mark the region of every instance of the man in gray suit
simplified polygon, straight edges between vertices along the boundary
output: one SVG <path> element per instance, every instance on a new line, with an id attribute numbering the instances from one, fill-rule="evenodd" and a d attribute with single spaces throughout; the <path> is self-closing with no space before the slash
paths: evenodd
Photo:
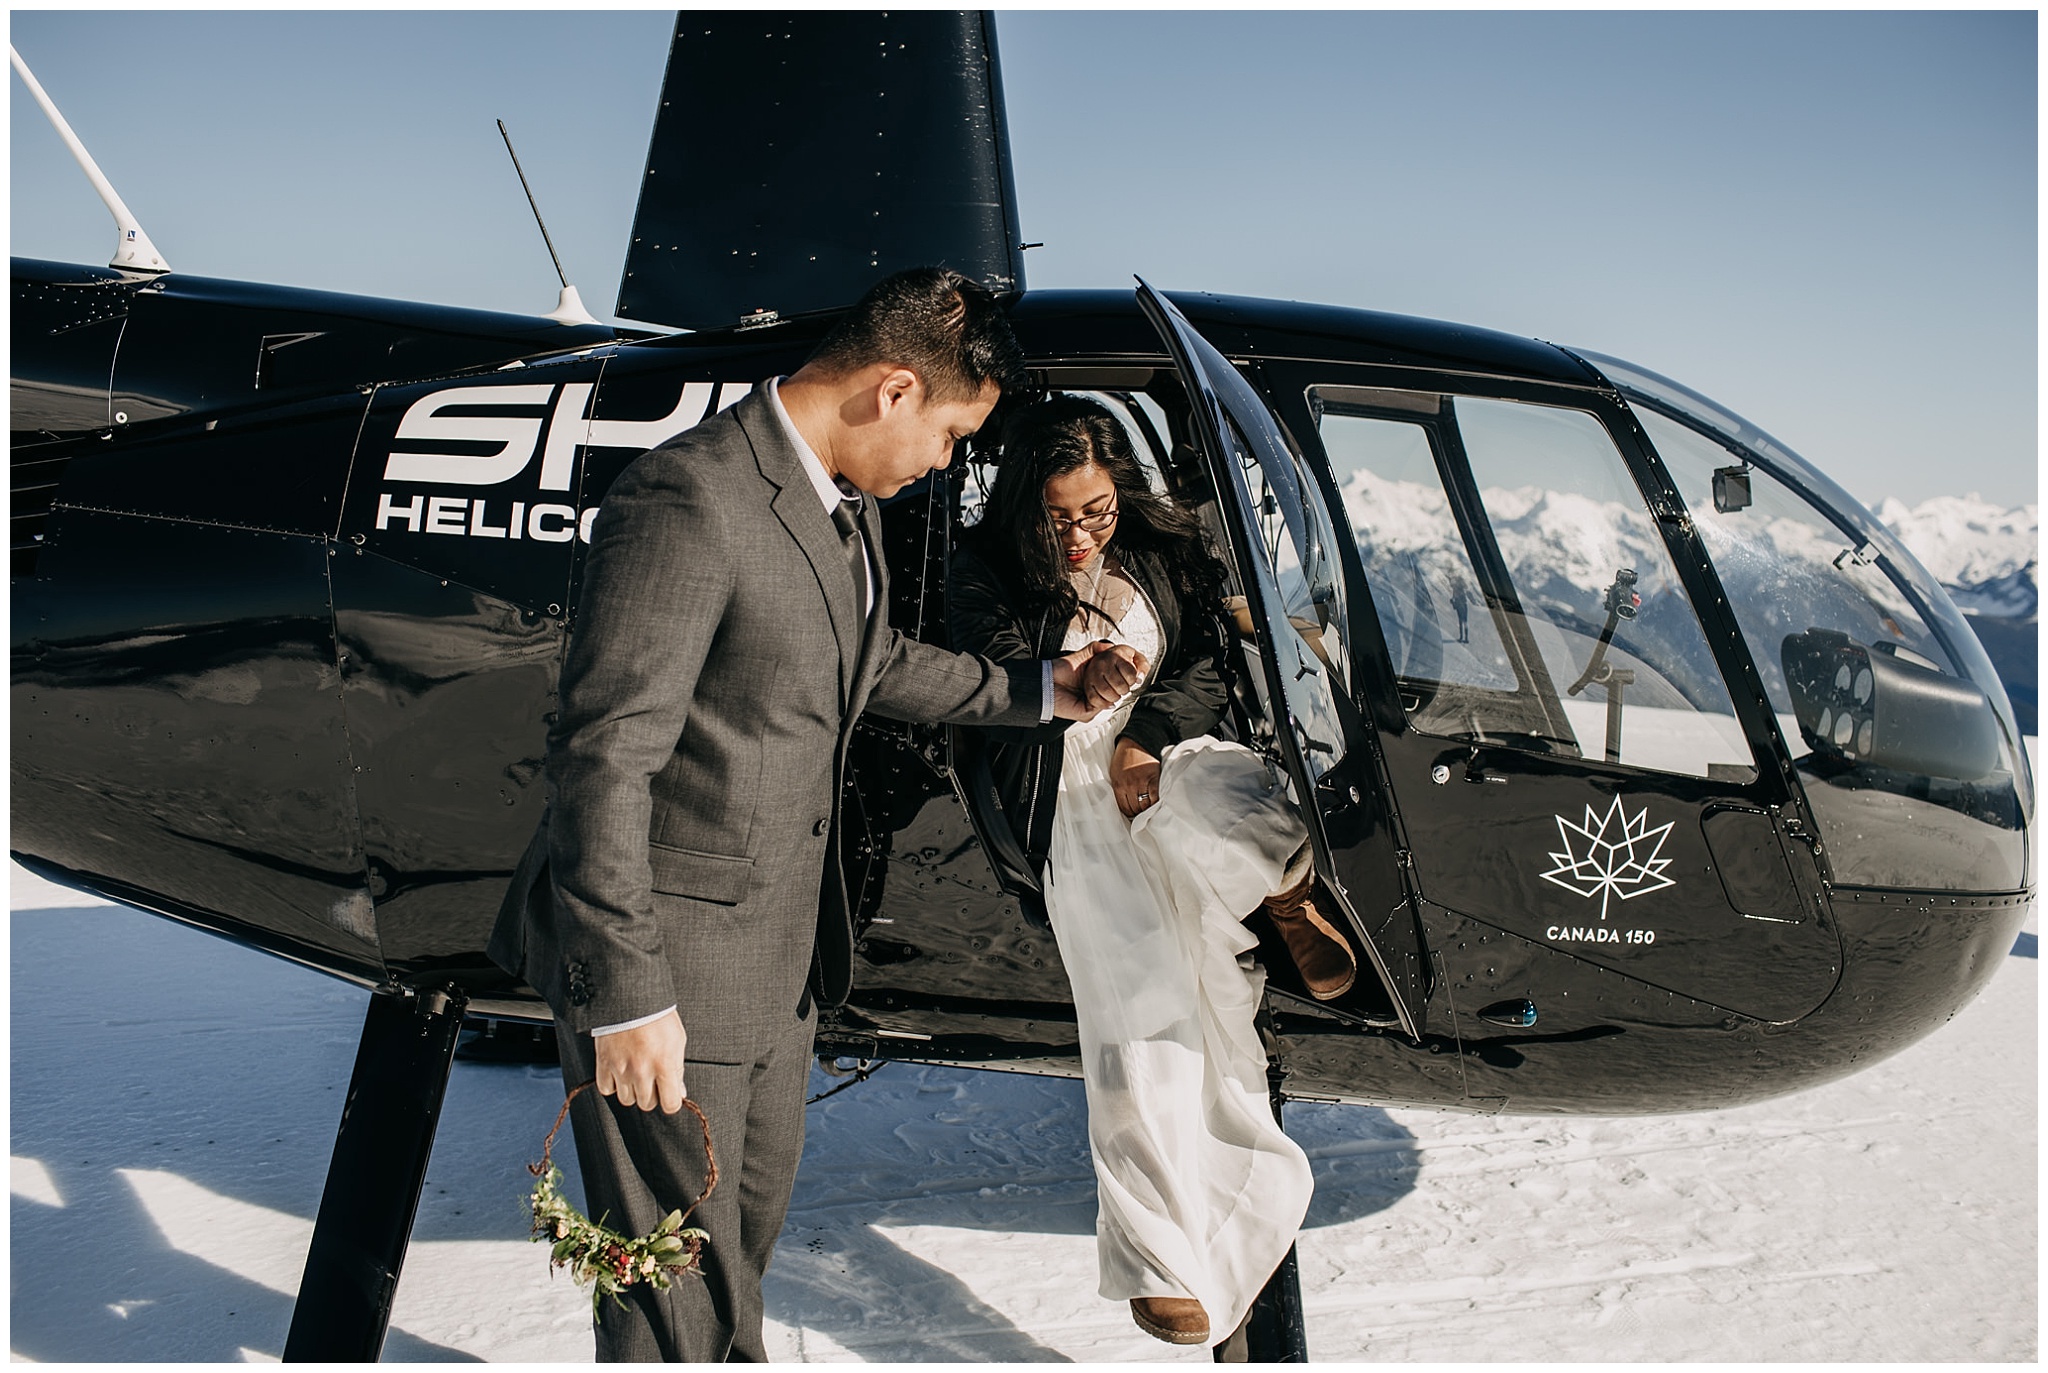
<path id="1" fill-rule="evenodd" d="M 906 720 L 1004 724 L 1090 716 L 1135 682 L 1142 667 L 1126 650 L 1018 666 L 944 652 L 889 629 L 875 496 L 886 496 L 940 466 L 1023 376 L 1022 357 L 991 294 L 955 273 L 934 268 L 896 274 L 868 293 L 800 370 L 637 459 L 608 491 L 596 522 L 547 757 L 548 813 L 509 889 L 489 953 L 541 991 L 554 1011 L 565 1082 L 597 1081 L 571 1111 L 589 1213 L 628 1235 L 644 1233 L 702 1190 L 705 1158 L 694 1117 L 677 1117 L 686 1089 L 710 1121 L 720 1175 L 714 1195 L 690 1220 L 710 1232 L 702 1282 L 684 1278 L 662 1294 L 638 1285 L 599 1318 L 596 1352 L 604 1360 L 763 1360 L 761 1280 L 786 1211 L 799 1155 L 816 1005 L 843 1002 L 851 983 L 852 929 L 837 853 L 838 807 L 851 728 L 863 710 Z"/>

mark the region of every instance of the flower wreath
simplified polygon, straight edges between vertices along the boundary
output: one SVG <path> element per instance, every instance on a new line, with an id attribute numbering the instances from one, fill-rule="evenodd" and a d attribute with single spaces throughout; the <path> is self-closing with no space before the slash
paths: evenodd
<path id="1" fill-rule="evenodd" d="M 703 1131 L 708 1175 L 703 1191 L 686 1210 L 673 1210 L 647 1235 L 632 1239 L 584 1216 L 559 1190 L 561 1171 L 551 1163 L 552 1144 L 576 1096 L 594 1083 L 588 1080 L 570 1091 L 544 1144 L 542 1161 L 527 1167 L 538 1179 L 530 1198 L 534 1242 L 551 1241 L 550 1269 L 568 1268 L 575 1283 L 592 1287 L 593 1319 L 601 1321 L 601 1300 L 608 1295 L 623 1308 L 622 1290 L 644 1283 L 656 1291 L 668 1290 L 677 1275 L 702 1275 L 701 1255 L 709 1234 L 700 1228 L 683 1228 L 683 1222 L 710 1194 L 718 1179 L 708 1122 L 699 1106 L 685 1097 L 682 1104 L 696 1116 Z"/>

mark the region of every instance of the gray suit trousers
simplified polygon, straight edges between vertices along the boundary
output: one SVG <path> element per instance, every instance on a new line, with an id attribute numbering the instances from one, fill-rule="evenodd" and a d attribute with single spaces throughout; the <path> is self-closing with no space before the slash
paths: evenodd
<path id="1" fill-rule="evenodd" d="M 686 1087 L 710 1122 L 720 1180 L 709 1198 L 686 1221 L 709 1232 L 701 1278 L 685 1275 L 663 1293 L 639 1284 L 625 1292 L 626 1310 L 606 1299 L 596 1329 L 596 1358 L 605 1362 L 764 1362 L 761 1282 L 786 1213 L 804 1139 L 804 1107 L 816 1018 L 814 1010 L 747 1062 L 687 1061 Z M 620 1105 L 592 1088 L 575 1099 L 571 1116 L 589 1216 L 629 1236 L 648 1233 L 670 1210 L 687 1207 L 703 1188 L 705 1163 L 701 1127 L 687 1110 L 671 1116 Z M 556 1023 L 565 1085 L 570 1087 L 594 1077 L 593 1037 L 565 1030 Z"/>

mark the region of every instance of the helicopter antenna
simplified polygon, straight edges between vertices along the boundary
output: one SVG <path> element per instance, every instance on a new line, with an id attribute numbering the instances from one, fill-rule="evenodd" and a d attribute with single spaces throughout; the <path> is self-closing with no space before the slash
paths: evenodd
<path id="1" fill-rule="evenodd" d="M 165 273 L 171 270 L 138 222 L 10 42 L 9 49 L 12 66 L 48 117 L 116 221 L 118 237 L 117 250 L 109 265 L 118 270 L 152 275 Z"/>
<path id="2" fill-rule="evenodd" d="M 568 282 L 528 182 L 524 174 L 503 120 L 499 118 L 497 125 L 543 237 L 561 284 L 557 307 L 546 316 L 563 324 L 576 325 L 601 323 L 587 312 L 575 287 Z"/>

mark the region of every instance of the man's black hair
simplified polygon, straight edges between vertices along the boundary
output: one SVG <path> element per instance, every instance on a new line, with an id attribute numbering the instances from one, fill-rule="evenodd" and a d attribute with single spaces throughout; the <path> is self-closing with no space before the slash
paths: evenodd
<path id="1" fill-rule="evenodd" d="M 941 267 L 921 267 L 895 273 L 871 288 L 821 342 L 808 361 L 829 373 L 846 373 L 880 362 L 909 368 L 921 378 L 927 403 L 977 398 L 989 380 L 1008 392 L 1020 389 L 1027 383 L 1023 355 L 995 298 L 987 288 L 957 272 Z"/>

